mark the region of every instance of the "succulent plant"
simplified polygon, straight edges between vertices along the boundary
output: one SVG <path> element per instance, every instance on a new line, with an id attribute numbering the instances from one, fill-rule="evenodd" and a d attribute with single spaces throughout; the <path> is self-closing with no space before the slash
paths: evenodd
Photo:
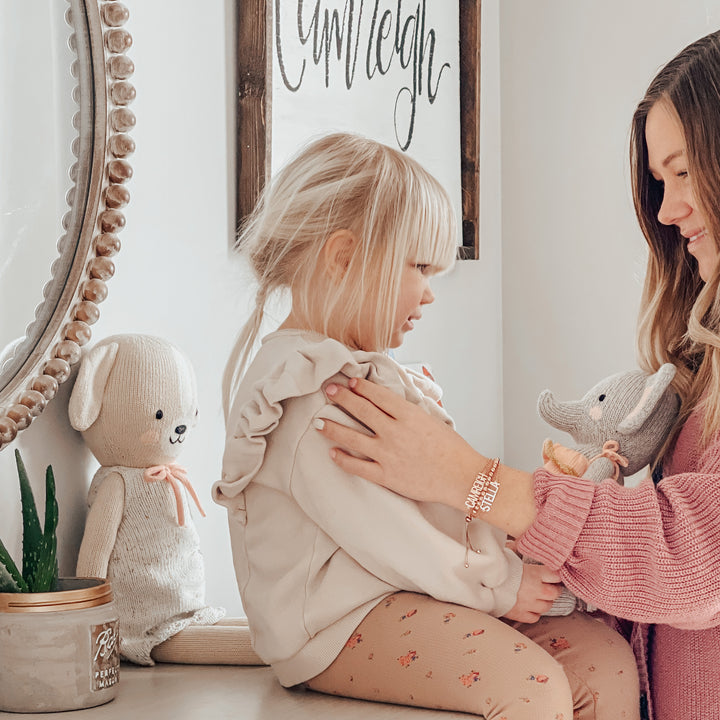
<path id="1" fill-rule="evenodd" d="M 32 490 L 20 453 L 16 448 L 15 455 L 20 487 L 23 522 L 22 571 L 21 573 L 3 544 L 0 540 L 0 592 L 49 592 L 56 589 L 58 573 L 57 556 L 57 537 L 58 509 L 53 471 L 51 465 L 46 468 L 46 485 L 44 527 L 41 527 Z"/>

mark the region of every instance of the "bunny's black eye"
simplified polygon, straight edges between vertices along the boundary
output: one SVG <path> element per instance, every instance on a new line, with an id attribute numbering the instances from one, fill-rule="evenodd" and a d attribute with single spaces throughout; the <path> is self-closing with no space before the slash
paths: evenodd
<path id="1" fill-rule="evenodd" d="M 155 415 L 156 419 L 160 420 L 161 419 L 163 418 L 163 412 L 162 410 L 158 410 Z"/>
<path id="2" fill-rule="evenodd" d="M 598 399 L 601 402 L 605 400 L 606 396 L 605 394 L 601 394 Z"/>

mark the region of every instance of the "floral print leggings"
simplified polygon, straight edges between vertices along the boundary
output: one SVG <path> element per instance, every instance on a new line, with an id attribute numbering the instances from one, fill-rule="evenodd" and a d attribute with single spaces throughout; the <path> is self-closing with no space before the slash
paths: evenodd
<path id="1" fill-rule="evenodd" d="M 463 606 L 438 601 L 421 594 L 398 592 L 378 604 L 360 624 L 330 667 L 304 684 L 319 692 L 356 698 L 470 713 L 492 720 L 639 720 L 639 687 L 634 657 L 626 641 L 601 621 L 578 611 L 566 617 L 544 617 L 534 624 L 511 623 Z"/>

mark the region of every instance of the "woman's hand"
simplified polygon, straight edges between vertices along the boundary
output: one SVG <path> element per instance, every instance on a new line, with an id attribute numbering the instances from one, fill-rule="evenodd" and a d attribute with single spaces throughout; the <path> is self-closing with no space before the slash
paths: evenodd
<path id="1" fill-rule="evenodd" d="M 537 622 L 542 614 L 550 609 L 554 601 L 563 592 L 559 574 L 540 564 L 524 564 L 523 569 L 523 574 L 517 597 L 516 603 L 504 617 L 510 620 L 526 623 L 532 623 Z"/>
<path id="2" fill-rule="evenodd" d="M 450 427 L 431 416 L 421 408 L 388 389 L 363 379 L 352 379 L 349 384 L 351 389 L 336 385 L 327 386 L 326 391 L 329 398 L 370 429 L 374 434 L 370 436 L 326 419 L 321 432 L 328 438 L 342 447 L 332 449 L 332 458 L 342 469 L 416 500 L 440 502 L 462 508 L 469 489 L 477 472 L 487 461 Z M 453 482 L 452 478 L 460 478 L 459 482 Z"/>
<path id="3" fill-rule="evenodd" d="M 325 390 L 329 398 L 372 431 L 371 436 L 326 419 L 319 431 L 336 445 L 330 453 L 335 463 L 348 473 L 357 475 L 415 500 L 440 502 L 466 512 L 465 500 L 478 472 L 487 467 L 488 458 L 475 451 L 463 438 L 448 426 L 390 390 L 364 379 L 352 379 L 348 388 L 337 385 L 329 385 Z M 500 486 L 491 510 L 482 514 L 483 519 L 516 538 L 523 533 L 536 518 L 532 475 L 501 464 L 495 476 Z"/>

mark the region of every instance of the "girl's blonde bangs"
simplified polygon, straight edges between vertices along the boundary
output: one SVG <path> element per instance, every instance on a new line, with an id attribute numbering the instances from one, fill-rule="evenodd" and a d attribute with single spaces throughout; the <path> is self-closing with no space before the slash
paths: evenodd
<path id="1" fill-rule="evenodd" d="M 404 215 L 401 223 L 405 236 L 408 240 L 406 254 L 409 259 L 432 266 L 435 272 L 446 272 L 452 268 L 456 260 L 459 237 L 455 210 L 448 194 L 436 179 L 420 167 L 415 176 L 413 186 L 406 203 Z"/>

